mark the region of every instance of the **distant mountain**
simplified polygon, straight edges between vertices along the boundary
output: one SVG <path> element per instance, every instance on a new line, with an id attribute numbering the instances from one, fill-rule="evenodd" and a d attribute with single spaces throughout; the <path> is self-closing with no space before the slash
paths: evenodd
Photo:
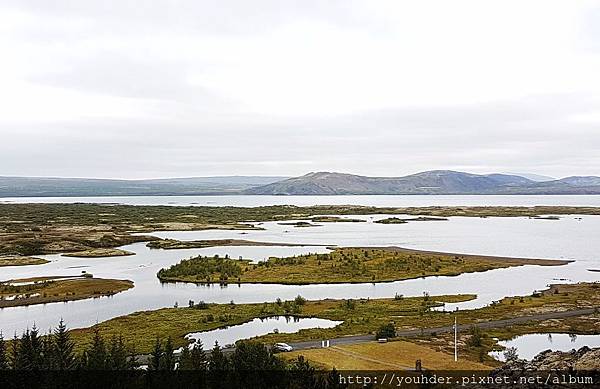
<path id="1" fill-rule="evenodd" d="M 423 172 L 403 177 L 370 177 L 339 173 L 325 172 L 317 172 L 245 190 L 244 194 L 275 195 L 350 195 L 373 194 L 600 194 L 600 177 L 574 177 L 544 182 L 537 182 L 521 176 L 504 174 L 497 174 L 481 175 L 461 172 L 441 170 Z"/>
<path id="2" fill-rule="evenodd" d="M 272 183 L 288 177 L 244 176 L 220 176 L 218 177 L 207 177 L 133 180 L 92 179 L 72 178 L 7 177 L 0 177 L 0 197 L 39 197 L 58 196 L 117 196 L 140 195 L 198 195 L 221 194 L 237 194 L 247 189 Z"/>
<path id="3" fill-rule="evenodd" d="M 532 181 L 539 182 L 551 181 L 556 180 L 556 178 L 548 176 L 536 174 L 528 173 L 507 173 L 505 174 L 520 176 L 528 179 Z"/>
<path id="4" fill-rule="evenodd" d="M 600 186 L 600 177 L 592 176 L 573 176 L 571 177 L 567 177 L 556 181 L 556 182 L 565 183 L 569 185 L 580 187 L 595 186 Z"/>
<path id="5" fill-rule="evenodd" d="M 435 170 L 399 177 L 371 177 L 331 172 L 314 172 L 298 177 L 231 176 L 134 180 L 64 178 L 0 177 L 0 197 L 32 197 L 105 196 L 168 195 L 215 195 L 238 194 L 265 195 L 326 195 L 419 194 L 423 195 L 436 194 L 600 194 L 600 177 L 591 176 L 581 177 L 571 177 L 541 182 L 517 175 L 505 174 L 491 174 L 483 175 L 445 170 Z"/>

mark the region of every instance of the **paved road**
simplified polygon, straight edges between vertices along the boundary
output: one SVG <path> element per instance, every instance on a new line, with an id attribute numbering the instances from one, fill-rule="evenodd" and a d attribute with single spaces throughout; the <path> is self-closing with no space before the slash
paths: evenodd
<path id="1" fill-rule="evenodd" d="M 559 312 L 554 312 L 518 317 L 508 319 L 496 320 L 472 324 L 458 324 L 458 331 L 468 330 L 474 325 L 480 328 L 498 328 L 523 323 L 530 321 L 541 321 L 551 319 L 556 319 L 586 315 L 592 314 L 598 311 L 600 308 L 589 308 Z M 454 331 L 453 325 L 422 329 L 400 331 L 396 332 L 398 337 L 411 337 L 436 333 L 442 333 Z M 358 335 L 332 339 L 330 341 L 330 346 L 353 344 L 377 340 L 373 335 Z M 296 350 L 300 350 L 321 347 L 321 340 L 317 341 L 311 341 L 292 343 L 289 344 Z"/>

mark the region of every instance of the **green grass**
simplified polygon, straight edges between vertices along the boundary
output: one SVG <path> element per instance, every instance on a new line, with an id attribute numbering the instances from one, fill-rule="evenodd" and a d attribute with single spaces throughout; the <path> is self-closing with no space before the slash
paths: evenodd
<path id="1" fill-rule="evenodd" d="M 66 279 L 62 279 L 59 277 L 38 277 L 31 279 L 20 279 L 0 283 L 0 308 L 6 307 L 25 306 L 55 302 L 72 301 L 96 297 L 113 295 L 133 287 L 133 282 L 126 280 L 105 279 L 80 276 L 82 277 L 70 277 Z M 29 282 L 35 283 L 24 285 L 12 285 L 11 282 Z M 12 296 L 19 296 L 19 298 L 8 300 L 6 299 Z"/>
<path id="2" fill-rule="evenodd" d="M 537 313 L 600 306 L 600 284 L 581 284 L 555 286 L 536 296 L 506 298 L 491 306 L 473 310 L 464 310 L 450 313 L 431 311 L 431 307 L 438 306 L 443 302 L 449 303 L 474 299 L 474 295 L 430 296 L 390 299 L 335 300 L 274 302 L 255 304 L 207 304 L 205 309 L 182 307 L 140 312 L 112 319 L 90 328 L 71 331 L 80 346 L 90 341 L 94 327 L 107 337 L 122 335 L 126 341 L 134 344 L 140 353 L 150 352 L 156 337 L 172 338 L 177 347 L 186 344 L 184 337 L 187 333 L 205 331 L 246 322 L 258 317 L 266 317 L 285 314 L 301 317 L 314 317 L 342 321 L 340 325 L 327 329 L 305 329 L 293 334 L 270 334 L 257 338 L 265 343 L 284 342 L 325 339 L 351 335 L 375 333 L 381 325 L 393 322 L 398 330 L 428 328 L 452 325 L 456 315 L 460 324 L 466 324 L 531 315 Z M 452 334 L 442 334 L 419 340 L 427 344 L 436 344 L 435 339 L 439 340 L 437 347 L 449 347 L 449 340 L 444 338 Z M 461 352 L 468 353 L 476 361 L 481 349 L 465 347 Z M 487 352 L 495 344 L 487 335 L 483 341 Z M 528 326 L 530 332 L 537 331 L 537 321 Z M 461 333 L 462 338 L 468 339 L 469 333 Z"/>
<path id="3" fill-rule="evenodd" d="M 213 257 L 200 257 L 184 260 L 168 268 L 159 271 L 158 276 L 161 281 L 169 282 L 182 281 L 204 283 L 271 283 L 294 284 L 327 283 L 348 283 L 394 281 L 436 275 L 443 276 L 456 275 L 468 272 L 476 272 L 521 265 L 562 265 L 566 262 L 543 260 L 492 257 L 429 252 L 395 248 L 340 248 L 326 254 L 312 254 L 283 258 L 274 258 L 258 263 L 251 263 L 247 260 Z"/>

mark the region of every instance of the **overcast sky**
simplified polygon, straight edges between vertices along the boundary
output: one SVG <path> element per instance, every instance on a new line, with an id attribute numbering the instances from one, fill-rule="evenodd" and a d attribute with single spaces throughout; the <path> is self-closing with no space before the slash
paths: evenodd
<path id="1" fill-rule="evenodd" d="M 474 172 L 529 172 L 559 177 L 571 175 L 600 175 L 600 2 L 571 0 L 430 1 L 318 0 L 112 1 L 4 0 L 0 2 L 0 175 L 136 178 L 224 175 L 298 175 L 313 171 L 336 171 L 377 176 L 398 176 L 424 170 L 450 169 Z"/>

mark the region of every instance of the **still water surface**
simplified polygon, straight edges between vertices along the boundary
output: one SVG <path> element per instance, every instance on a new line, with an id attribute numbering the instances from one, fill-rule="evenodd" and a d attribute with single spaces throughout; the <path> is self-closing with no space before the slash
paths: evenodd
<path id="1" fill-rule="evenodd" d="M 507 348 L 515 347 L 517 351 L 518 357 L 521 359 L 532 360 L 536 355 L 545 350 L 560 351 L 569 351 L 573 349 L 577 350 L 583 346 L 587 346 L 591 348 L 600 347 L 600 335 L 579 335 L 560 333 L 550 333 L 546 334 L 530 334 L 519 336 L 511 340 L 497 342 Z M 492 352 L 489 354 L 500 361 L 505 361 L 504 351 Z"/>
<path id="2" fill-rule="evenodd" d="M 198 239 L 239 238 L 269 242 L 290 242 L 307 244 L 303 247 L 268 246 L 264 247 L 246 246 L 177 250 L 150 250 L 142 242 L 122 247 L 134 252 L 135 256 L 107 258 L 69 258 L 56 255 L 44 256 L 52 262 L 43 265 L 0 268 L 0 281 L 37 275 L 77 275 L 84 269 L 96 277 L 134 280 L 135 287 L 114 296 L 70 302 L 0 309 L 0 322 L 4 333 L 19 332 L 35 324 L 44 330 L 57 324 L 61 316 L 71 328 L 88 326 L 97 322 L 137 311 L 187 304 L 188 300 L 224 303 L 233 300 L 238 303 L 273 301 L 277 299 L 292 299 L 299 294 L 310 300 L 329 298 L 371 298 L 392 297 L 397 293 L 407 296 L 420 296 L 426 291 L 432 295 L 466 293 L 477 294 L 477 299 L 465 303 L 447 304 L 446 309 L 465 309 L 482 307 L 505 296 L 527 295 L 550 284 L 600 280 L 600 274 L 587 270 L 600 268 L 600 242 L 597 238 L 600 225 L 600 216 L 565 216 L 558 220 L 540 220 L 525 218 L 475 218 L 453 217 L 443 222 L 418 222 L 396 225 L 377 224 L 372 222 L 387 215 L 356 215 L 368 221 L 363 223 L 323 223 L 320 227 L 300 228 L 271 222 L 262 224 L 263 231 L 228 231 L 218 230 L 175 232 L 155 232 L 156 236 L 187 240 Z M 417 249 L 491 255 L 576 260 L 568 265 L 551 267 L 525 266 L 450 277 L 431 277 L 387 283 L 292 285 L 200 285 L 181 283 L 161 284 L 156 277 L 157 271 L 190 256 L 219 254 L 262 260 L 272 256 L 289 256 L 312 252 L 327 252 L 327 248 L 316 244 L 347 246 L 399 246 Z"/>
<path id="3" fill-rule="evenodd" d="M 204 349 L 211 349 L 215 344 L 215 342 L 222 346 L 233 344 L 240 339 L 247 339 L 272 333 L 294 333 L 303 329 L 314 328 L 332 328 L 343 322 L 317 318 L 299 318 L 291 316 L 276 316 L 265 318 L 256 318 L 248 322 L 243 324 L 216 329 L 211 331 L 191 333 L 186 335 L 186 339 L 201 341 Z"/>

